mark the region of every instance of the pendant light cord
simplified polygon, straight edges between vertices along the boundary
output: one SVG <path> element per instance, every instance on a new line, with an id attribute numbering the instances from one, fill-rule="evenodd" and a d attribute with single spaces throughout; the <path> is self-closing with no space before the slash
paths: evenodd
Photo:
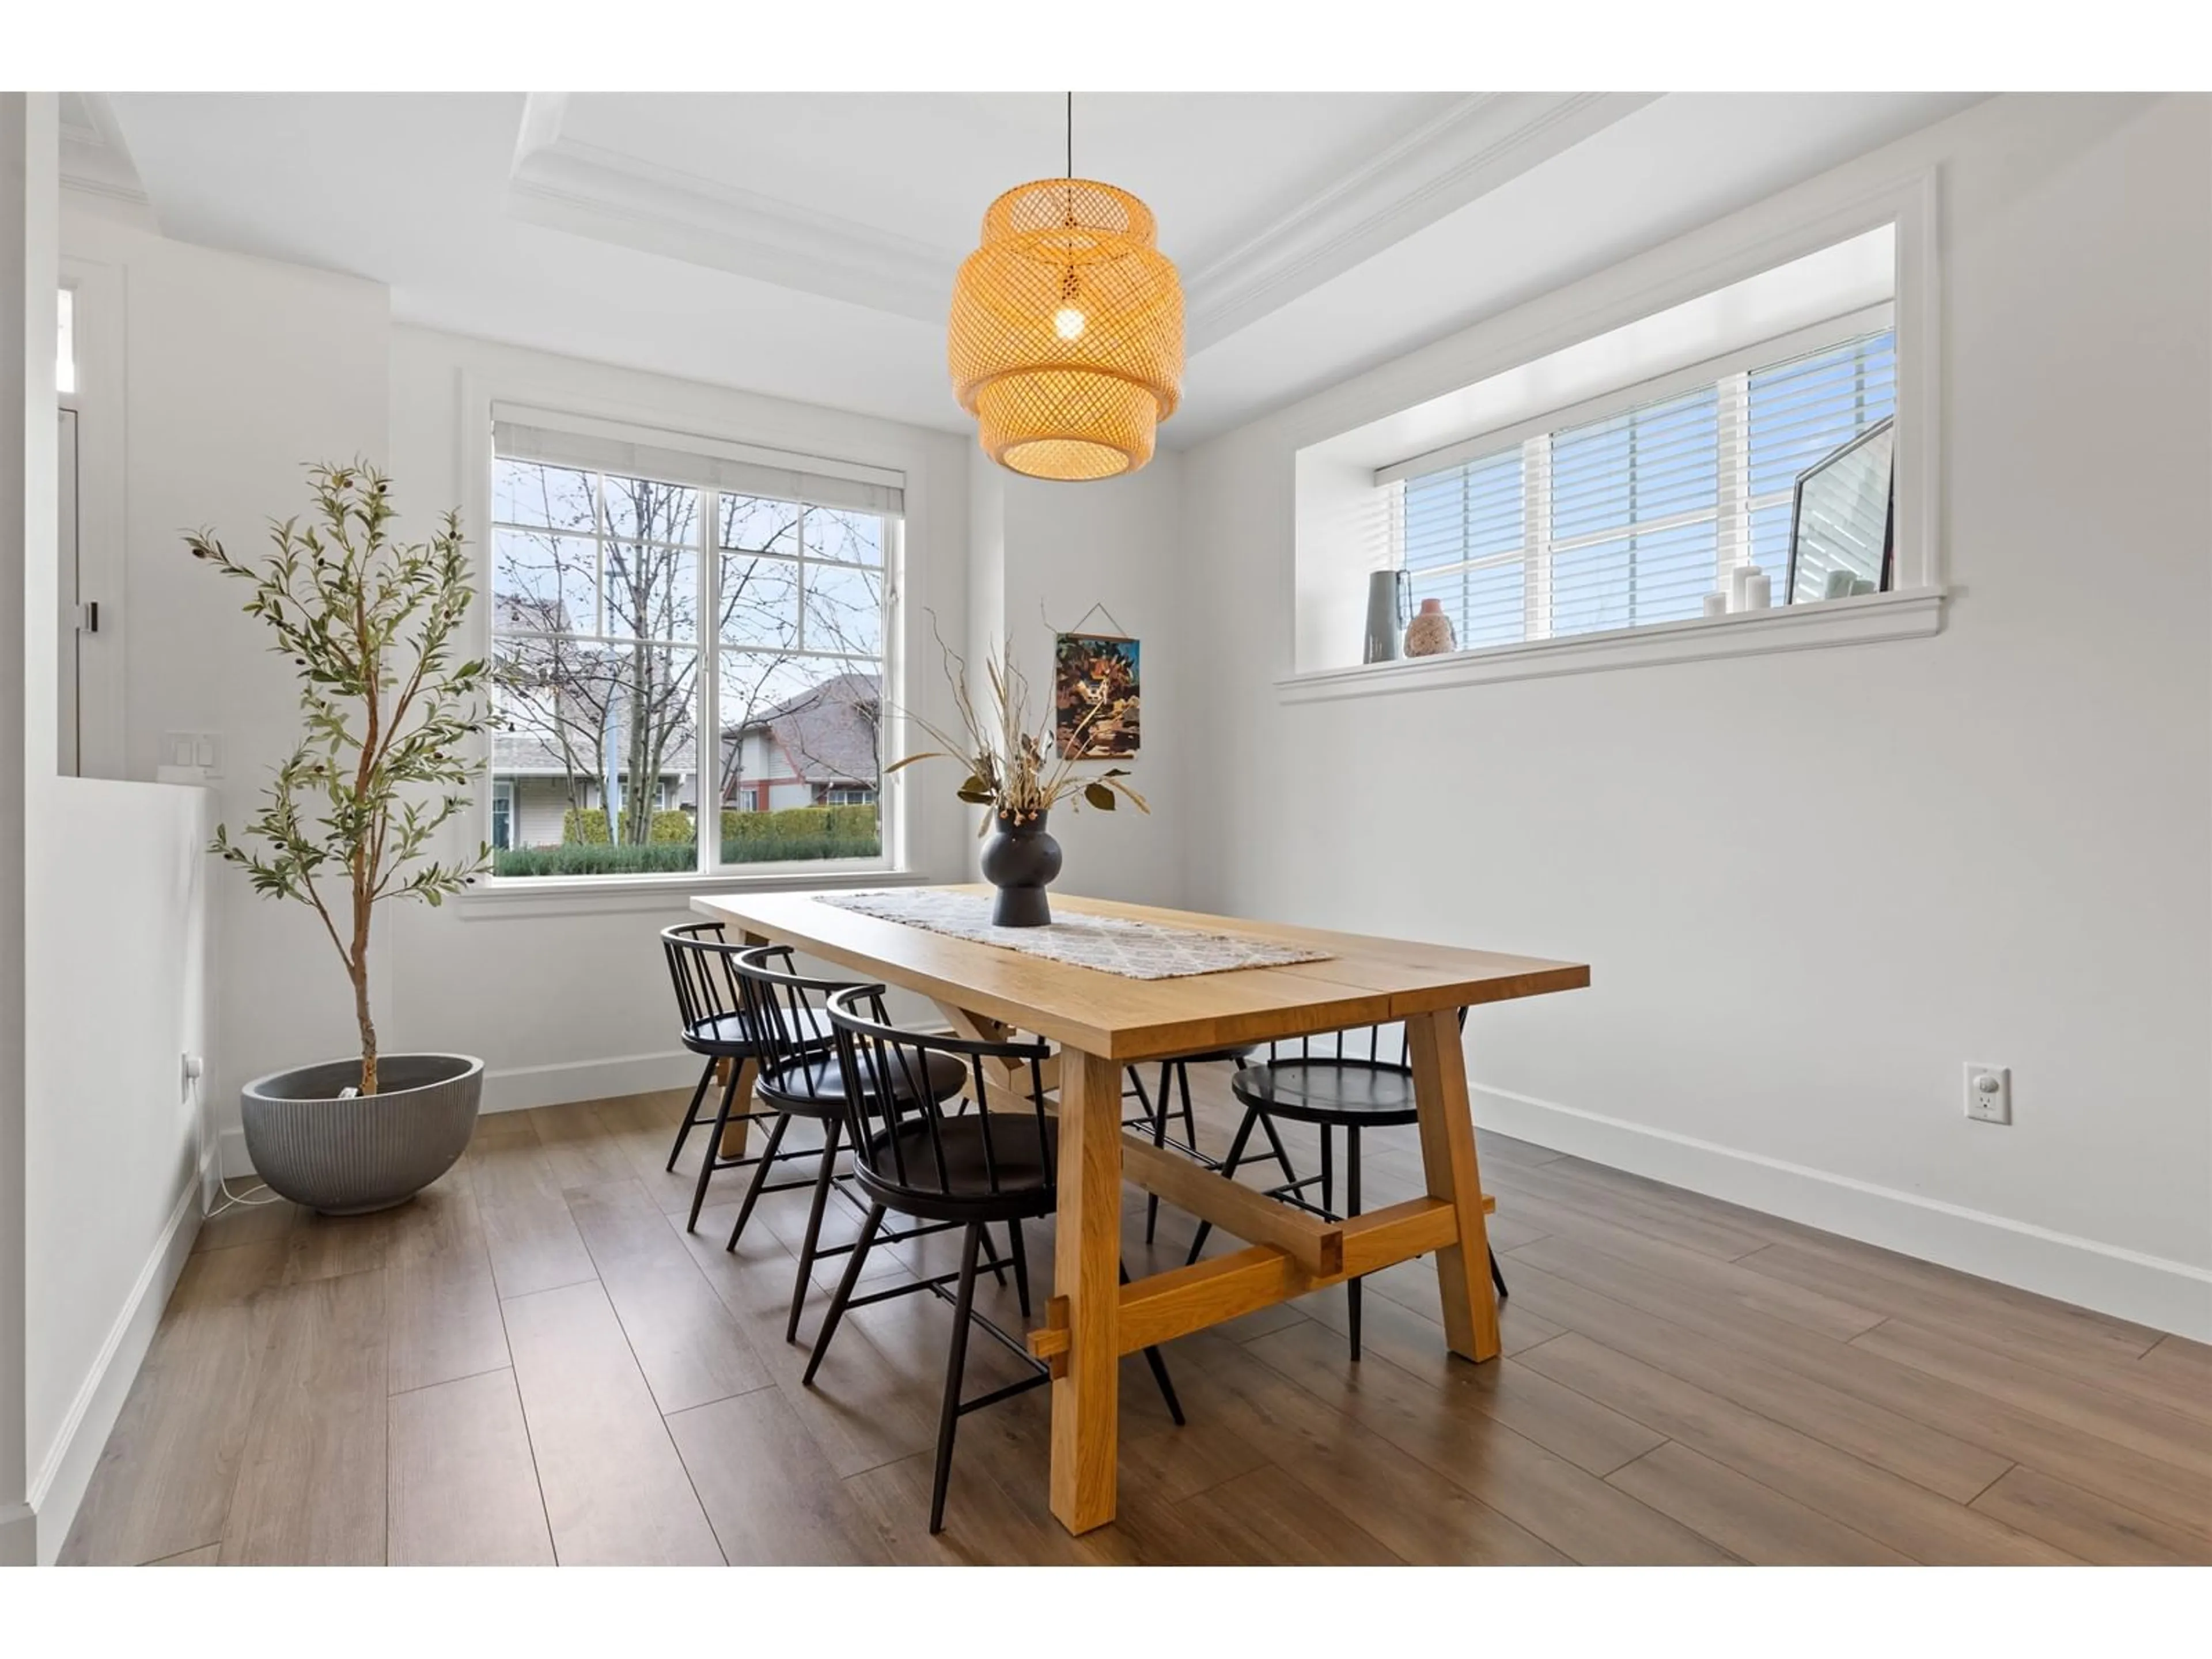
<path id="1" fill-rule="evenodd" d="M 1073 178 L 1073 93 L 1071 89 L 1066 94 L 1066 176 L 1071 182 Z"/>

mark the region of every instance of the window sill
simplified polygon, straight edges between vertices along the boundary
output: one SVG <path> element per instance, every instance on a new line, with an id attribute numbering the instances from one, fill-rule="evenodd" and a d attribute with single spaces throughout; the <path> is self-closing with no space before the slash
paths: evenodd
<path id="1" fill-rule="evenodd" d="M 1305 702 L 1374 695 L 1927 636 L 1941 632 L 1946 589 L 1920 588 L 1748 612 L 1506 645 L 1433 657 L 1350 666 L 1278 678 L 1277 690 L 1285 702 Z"/>
<path id="2" fill-rule="evenodd" d="M 925 884 L 935 878 L 917 872 L 882 867 L 855 868 L 847 864 L 826 861 L 812 869 L 787 866 L 774 872 L 751 874 L 680 872 L 641 877 L 607 877 L 510 878 L 475 887 L 450 902 L 463 920 L 477 921 L 582 915 L 688 911 L 691 895 L 840 888 L 855 890 Z"/>

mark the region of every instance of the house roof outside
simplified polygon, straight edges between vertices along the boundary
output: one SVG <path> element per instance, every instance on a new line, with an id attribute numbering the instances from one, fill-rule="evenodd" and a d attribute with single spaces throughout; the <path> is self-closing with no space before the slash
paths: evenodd
<path id="1" fill-rule="evenodd" d="M 880 679 L 877 674 L 854 672 L 839 674 L 740 723 L 726 726 L 723 732 L 726 762 L 746 733 L 764 731 L 773 738 L 803 781 L 814 784 L 876 787 L 879 775 Z M 726 763 L 726 777 L 735 769 Z"/>

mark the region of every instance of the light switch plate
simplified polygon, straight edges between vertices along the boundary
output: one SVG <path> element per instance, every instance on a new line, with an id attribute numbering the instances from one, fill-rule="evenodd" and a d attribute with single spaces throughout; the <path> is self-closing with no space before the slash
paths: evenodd
<path id="1" fill-rule="evenodd" d="M 223 743 L 221 734 L 210 732 L 171 732 L 161 733 L 156 766 L 163 772 L 192 774 L 188 781 L 204 781 L 223 777 Z"/>

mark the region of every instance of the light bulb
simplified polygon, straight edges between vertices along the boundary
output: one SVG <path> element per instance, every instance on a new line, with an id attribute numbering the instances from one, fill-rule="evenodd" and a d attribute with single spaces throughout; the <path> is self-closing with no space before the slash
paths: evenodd
<path id="1" fill-rule="evenodd" d="M 1056 333 L 1063 340 L 1073 340 L 1080 337 L 1084 331 L 1086 320 L 1083 313 L 1073 307 L 1063 307 L 1054 314 L 1054 322 Z"/>

